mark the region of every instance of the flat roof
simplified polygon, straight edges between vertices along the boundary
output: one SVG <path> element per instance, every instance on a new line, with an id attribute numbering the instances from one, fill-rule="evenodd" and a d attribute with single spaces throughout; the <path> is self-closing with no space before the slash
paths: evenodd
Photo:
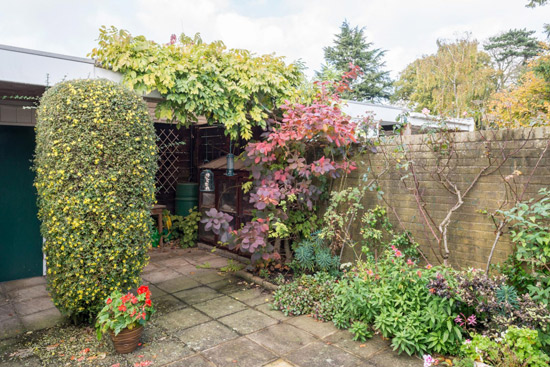
<path id="1" fill-rule="evenodd" d="M 40 56 L 72 61 L 85 63 L 90 64 L 94 64 L 95 62 L 93 59 L 78 57 L 67 55 L 49 52 L 31 49 L 12 46 L 8 45 L 0 44 L 0 50 L 10 51 L 15 52 Z"/>

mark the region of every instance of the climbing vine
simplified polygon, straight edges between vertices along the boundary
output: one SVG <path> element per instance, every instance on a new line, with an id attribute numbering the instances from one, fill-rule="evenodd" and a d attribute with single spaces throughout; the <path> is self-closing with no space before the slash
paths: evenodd
<path id="1" fill-rule="evenodd" d="M 137 91 L 142 92 L 158 91 L 164 98 L 157 106 L 156 117 L 179 121 L 178 125 L 187 126 L 196 121 L 198 116 L 205 116 L 209 122 L 223 123 L 226 128 L 226 133 L 234 139 L 240 137 L 248 141 L 252 136 L 252 128 L 257 125 L 265 129 L 267 118 L 278 105 L 282 104 L 296 93 L 296 88 L 303 81 L 303 75 L 298 64 L 285 64 L 283 58 L 272 55 L 257 56 L 246 50 L 229 49 L 220 41 L 205 43 L 197 33 L 193 38 L 183 35 L 177 38 L 174 34 L 168 44 L 160 44 L 147 39 L 143 36 L 132 36 L 129 32 L 112 27 L 108 28 L 103 26 L 100 30 L 98 47 L 93 49 L 90 54 L 103 66 L 123 74 L 124 82 Z"/>

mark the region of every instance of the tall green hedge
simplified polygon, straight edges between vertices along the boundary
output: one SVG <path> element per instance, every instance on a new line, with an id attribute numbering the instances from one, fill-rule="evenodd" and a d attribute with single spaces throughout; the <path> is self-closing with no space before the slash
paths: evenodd
<path id="1" fill-rule="evenodd" d="M 151 224 L 150 209 L 154 201 L 154 181 L 157 164 L 157 148 L 154 127 L 145 104 L 137 94 L 113 82 L 98 79 L 68 81 L 57 84 L 45 93 L 40 104 L 36 129 L 35 183 L 38 193 L 38 203 L 42 234 L 45 239 L 44 252 L 46 256 L 48 288 L 56 306 L 65 314 L 74 318 L 91 317 L 99 310 L 105 297 L 114 290 L 124 291 L 138 284 L 141 272 L 148 261 L 147 249 L 149 244 Z"/>

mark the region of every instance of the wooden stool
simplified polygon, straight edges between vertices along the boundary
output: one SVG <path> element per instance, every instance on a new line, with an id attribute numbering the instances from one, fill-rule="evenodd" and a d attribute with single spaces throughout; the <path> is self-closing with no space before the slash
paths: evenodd
<path id="1" fill-rule="evenodd" d="M 163 238 L 162 234 L 163 230 L 163 210 L 165 210 L 167 205 L 163 205 L 157 204 L 152 207 L 151 211 L 151 215 L 153 216 L 157 215 L 157 227 L 159 234 L 159 248 L 162 248 L 163 244 Z"/>

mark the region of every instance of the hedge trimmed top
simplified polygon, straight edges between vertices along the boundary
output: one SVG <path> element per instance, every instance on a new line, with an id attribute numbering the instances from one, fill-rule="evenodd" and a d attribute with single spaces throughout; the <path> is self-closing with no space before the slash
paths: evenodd
<path id="1" fill-rule="evenodd" d="M 103 306 L 103 300 L 114 290 L 125 291 L 138 284 L 140 274 L 148 260 L 147 249 L 150 243 L 150 209 L 154 201 L 157 160 L 156 135 L 146 105 L 135 92 L 107 80 L 74 80 L 60 83 L 45 92 L 41 100 L 36 128 L 35 184 L 38 194 L 39 218 L 42 222 L 41 233 L 46 240 L 43 249 L 46 256 L 49 290 L 56 306 L 67 316 L 92 315 Z"/>
<path id="2" fill-rule="evenodd" d="M 165 99 L 157 107 L 157 117 L 177 120 L 179 125 L 187 126 L 196 121 L 198 116 L 204 115 L 210 123 L 218 122 L 225 125 L 227 133 L 234 139 L 240 137 L 247 140 L 252 137 L 252 126 L 259 126 L 265 129 L 268 113 L 285 100 L 291 98 L 296 92 L 295 88 L 304 79 L 299 67 L 294 64 L 286 65 L 281 57 L 271 55 L 255 56 L 246 50 L 229 49 L 220 41 L 205 44 L 197 33 L 193 39 L 181 34 L 178 43 L 174 35 L 169 44 L 159 44 L 149 40 L 142 36 L 132 37 L 129 32 L 112 27 L 108 28 L 104 26 L 100 28 L 99 47 L 93 49 L 90 55 L 103 65 L 123 74 L 125 83 L 139 92 L 149 92 L 156 89 Z"/>

